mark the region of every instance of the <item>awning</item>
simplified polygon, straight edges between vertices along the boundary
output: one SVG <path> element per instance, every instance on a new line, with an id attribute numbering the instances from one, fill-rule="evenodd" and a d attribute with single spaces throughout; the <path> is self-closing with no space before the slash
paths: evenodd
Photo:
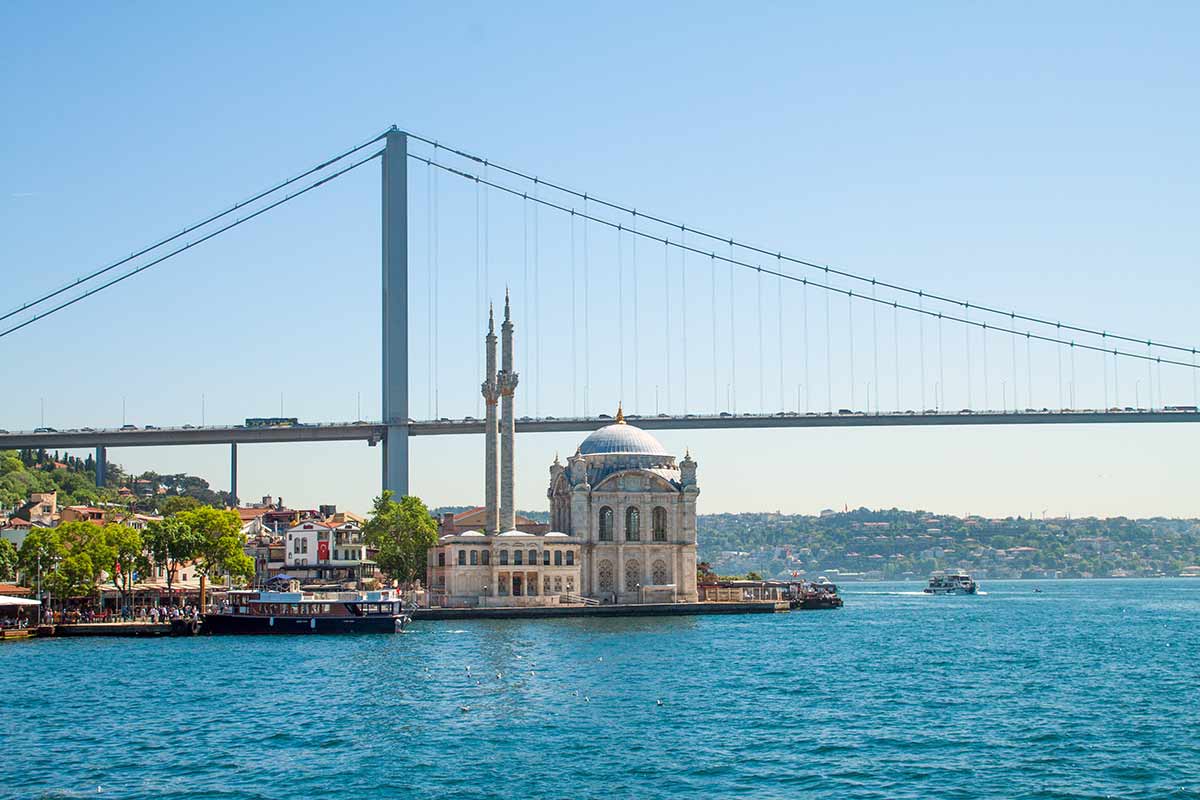
<path id="1" fill-rule="evenodd" d="M 13 597 L 4 595 L 0 595 L 0 607 L 36 606 L 40 605 L 40 601 L 38 600 Z"/>

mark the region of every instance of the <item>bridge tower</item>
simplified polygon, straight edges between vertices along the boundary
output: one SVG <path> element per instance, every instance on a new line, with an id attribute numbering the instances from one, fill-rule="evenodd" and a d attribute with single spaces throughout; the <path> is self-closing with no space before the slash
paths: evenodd
<path id="1" fill-rule="evenodd" d="M 386 431 L 382 446 L 382 488 L 394 492 L 397 498 L 407 495 L 409 490 L 408 297 L 408 250 L 407 135 L 394 127 L 386 134 L 382 168 L 382 416 Z"/>

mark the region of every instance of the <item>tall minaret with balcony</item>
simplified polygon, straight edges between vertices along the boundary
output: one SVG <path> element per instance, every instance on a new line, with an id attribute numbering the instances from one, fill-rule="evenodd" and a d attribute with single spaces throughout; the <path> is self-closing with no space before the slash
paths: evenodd
<path id="1" fill-rule="evenodd" d="M 496 337 L 494 329 L 494 314 L 489 306 L 488 332 L 485 339 L 486 347 L 486 373 L 481 388 L 486 410 L 485 425 L 485 532 L 493 535 L 500 532 L 500 514 L 498 498 L 498 472 L 497 451 L 498 429 L 497 402 L 499 394 L 497 368 Z"/>
<path id="2" fill-rule="evenodd" d="M 514 497 L 515 445 L 515 423 L 514 394 L 519 380 L 513 364 L 513 324 L 511 318 L 509 293 L 506 289 L 504 316 L 502 327 L 502 366 L 497 378 L 499 394 L 502 399 L 502 416 L 500 440 L 501 454 L 500 479 L 500 530 L 507 531 L 515 529 L 516 523 Z"/>

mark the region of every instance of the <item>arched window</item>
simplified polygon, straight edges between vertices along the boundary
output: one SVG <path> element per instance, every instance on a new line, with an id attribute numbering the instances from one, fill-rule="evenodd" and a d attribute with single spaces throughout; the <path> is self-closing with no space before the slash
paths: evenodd
<path id="1" fill-rule="evenodd" d="M 523 562 L 523 551 L 519 550 L 513 550 L 513 565 L 521 565 Z"/>
<path id="2" fill-rule="evenodd" d="M 469 559 L 470 565 L 478 565 L 478 551 L 474 549 L 470 551 Z"/>
<path id="3" fill-rule="evenodd" d="M 599 541 L 613 541 L 613 525 L 614 517 L 613 510 L 609 507 L 605 506 L 600 509 L 599 516 Z"/>
<path id="4" fill-rule="evenodd" d="M 530 549 L 528 552 L 528 565 L 537 565 L 537 551 L 534 549 Z"/>
<path id="5" fill-rule="evenodd" d="M 667 513 L 665 508 L 659 506 L 654 509 L 652 517 L 653 536 L 653 540 L 661 542 L 667 539 L 666 533 L 667 529 Z"/>
<path id="6" fill-rule="evenodd" d="M 562 557 L 562 551 L 556 550 L 554 553 L 554 562 L 555 566 L 561 566 L 563 562 Z"/>
<path id="7" fill-rule="evenodd" d="M 508 565 L 508 550 L 501 550 L 499 553 L 499 565 Z"/>
<path id="8" fill-rule="evenodd" d="M 543 557 L 542 561 L 543 565 L 549 566 L 551 563 L 551 550 L 543 550 Z"/>
<path id="9" fill-rule="evenodd" d="M 601 560 L 598 566 L 599 588 L 603 591 L 612 591 L 614 588 L 614 572 L 613 563 L 608 560 Z"/>
<path id="10" fill-rule="evenodd" d="M 637 591 L 641 582 L 641 569 L 640 562 L 636 559 L 629 559 L 625 564 L 625 592 L 632 592 Z"/>
<path id="11" fill-rule="evenodd" d="M 438 567 L 445 567 L 446 563 L 446 556 L 444 551 L 438 553 Z"/>
<path id="12" fill-rule="evenodd" d="M 640 536 L 639 524 L 640 522 L 640 514 L 638 508 L 634 506 L 627 507 L 625 518 L 625 537 L 627 541 L 640 541 Z"/>
<path id="13" fill-rule="evenodd" d="M 565 562 L 567 566 L 574 566 L 574 551 L 569 549 L 566 553 L 566 562 Z"/>
<path id="14" fill-rule="evenodd" d="M 656 585 L 667 585 L 668 581 L 668 572 L 666 563 L 662 560 L 655 560 L 652 565 L 652 583 Z"/>
<path id="15" fill-rule="evenodd" d="M 481 553 L 481 565 L 490 565 L 490 550 L 483 550 Z"/>
<path id="16" fill-rule="evenodd" d="M 466 551 L 459 549 L 457 557 L 457 562 L 460 566 L 466 564 Z"/>

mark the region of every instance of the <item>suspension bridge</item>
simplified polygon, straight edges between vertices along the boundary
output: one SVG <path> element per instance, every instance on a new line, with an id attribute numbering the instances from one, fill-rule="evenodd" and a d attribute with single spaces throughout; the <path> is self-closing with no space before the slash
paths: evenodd
<path id="1" fill-rule="evenodd" d="M 1000 307 L 881 279 L 716 233 L 580 190 L 395 127 L 202 220 L 0 315 L 2 340 L 379 159 L 382 165 L 381 420 L 258 427 L 239 425 L 0 430 L 0 448 L 96 448 L 97 483 L 104 483 L 108 447 L 229 444 L 231 494 L 236 494 L 238 444 L 360 440 L 382 447 L 382 488 L 408 494 L 409 436 L 482 433 L 476 386 L 483 370 L 475 337 L 469 337 L 474 353 L 442 353 L 448 327 L 479 329 L 503 263 L 526 322 L 517 364 L 530 385 L 516 427 L 519 432 L 587 431 L 611 422 L 606 413 L 592 414 L 592 397 L 622 399 L 636 424 L 647 429 L 719 429 L 950 425 L 1179 423 L 1200 421 L 1196 347 Z M 443 278 L 465 283 L 473 244 L 474 300 L 471 318 L 443 320 Z M 492 254 L 493 200 L 499 217 L 520 225 L 519 253 Z M 475 233 L 443 236 L 444 205 L 456 205 Z M 564 406 L 556 416 L 542 412 L 544 385 Z M 419 313 L 411 314 L 409 294 L 424 291 Z M 446 379 L 463 390 L 445 398 L 439 388 Z M 424 237 L 411 236 L 413 220 L 424 222 Z M 425 398 L 410 389 L 423 382 Z"/>

